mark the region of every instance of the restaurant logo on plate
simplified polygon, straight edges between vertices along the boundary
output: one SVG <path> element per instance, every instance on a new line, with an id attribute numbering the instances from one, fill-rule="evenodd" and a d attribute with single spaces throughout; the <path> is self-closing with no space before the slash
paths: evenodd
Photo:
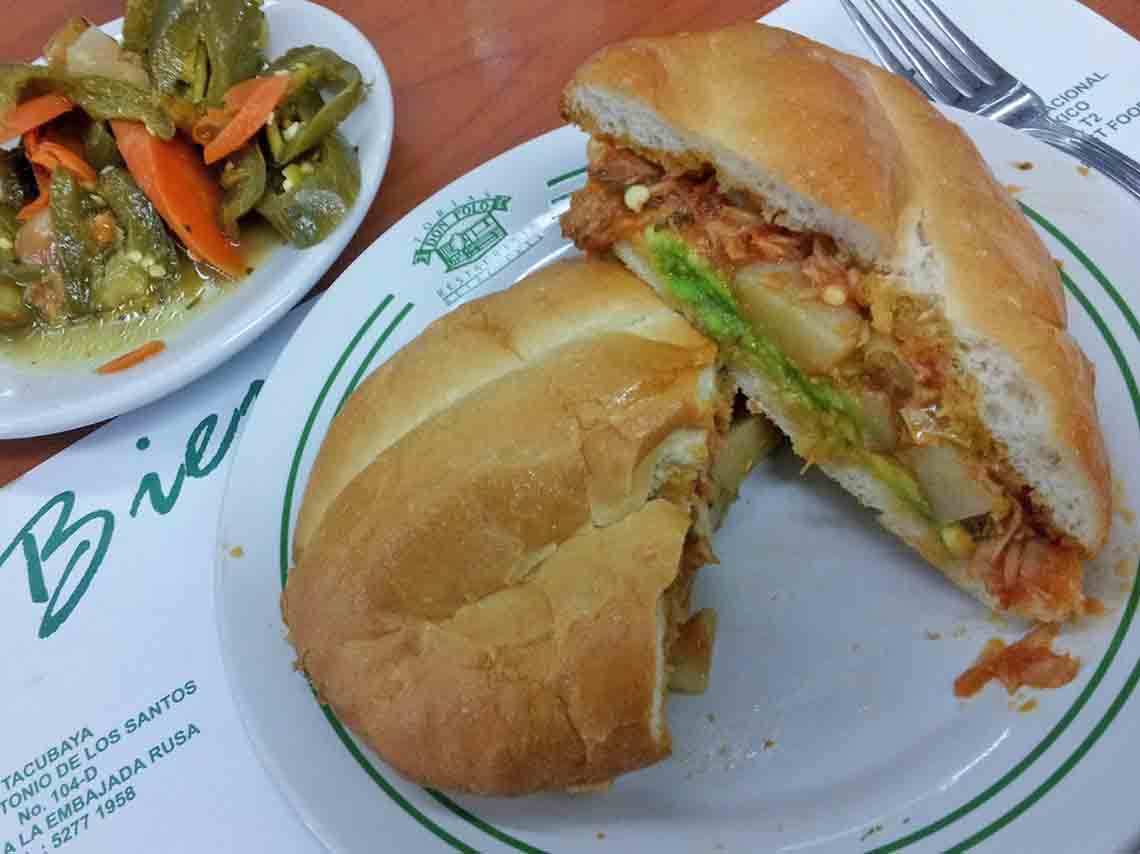
<path id="1" fill-rule="evenodd" d="M 489 194 L 482 198 L 469 197 L 467 201 L 456 205 L 449 211 L 437 210 L 438 220 L 424 226 L 426 234 L 415 250 L 413 264 L 430 264 L 434 255 L 438 255 L 445 267 L 445 272 L 451 272 L 479 260 L 508 234 L 493 214 L 498 211 L 506 211 L 511 200 L 510 196 Z"/>

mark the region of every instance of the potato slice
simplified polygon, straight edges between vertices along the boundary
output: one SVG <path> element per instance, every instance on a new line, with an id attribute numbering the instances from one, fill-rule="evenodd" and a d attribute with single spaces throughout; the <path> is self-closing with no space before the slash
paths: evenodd
<path id="1" fill-rule="evenodd" d="M 716 612 L 709 607 L 695 614 L 679 627 L 679 635 L 670 652 L 671 664 L 668 686 L 670 691 L 686 694 L 702 694 L 707 690 L 717 623 Z"/>
<path id="2" fill-rule="evenodd" d="M 936 519 L 942 523 L 950 523 L 988 513 L 993 509 L 995 497 L 985 480 L 974 475 L 961 452 L 948 445 L 926 445 L 899 452 L 898 456 L 914 473 L 929 503 Z"/>
<path id="3" fill-rule="evenodd" d="M 857 348 L 867 324 L 858 311 L 849 305 L 831 306 L 815 299 L 804 299 L 803 277 L 796 266 L 788 265 L 756 264 L 740 270 L 735 277 L 735 290 L 742 314 L 760 330 L 771 337 L 790 359 L 809 375 L 827 373 Z"/>
<path id="4" fill-rule="evenodd" d="M 754 415 L 736 421 L 731 425 L 710 467 L 710 478 L 717 489 L 716 497 L 711 506 L 712 523 L 714 530 L 719 527 L 730 505 L 736 498 L 741 484 L 758 461 L 769 454 L 781 441 L 781 434 L 765 417 Z"/>

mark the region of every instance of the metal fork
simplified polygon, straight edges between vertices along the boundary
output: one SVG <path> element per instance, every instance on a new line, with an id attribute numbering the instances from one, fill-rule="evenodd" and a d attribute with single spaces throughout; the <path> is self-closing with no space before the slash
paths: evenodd
<path id="1" fill-rule="evenodd" d="M 913 39 L 887 14 L 878 0 L 863 0 L 897 49 L 897 54 L 876 31 L 851 0 L 841 0 L 847 14 L 881 63 L 891 71 L 911 80 L 928 98 L 1017 128 L 1077 158 L 1116 182 L 1135 197 L 1140 199 L 1140 164 L 1092 135 L 1072 128 L 1050 117 L 1043 99 L 1034 91 L 1010 74 L 981 49 L 930 0 L 915 0 L 945 38 L 940 40 L 902 0 L 887 0 L 910 31 Z M 915 44 L 915 40 L 927 49 L 925 53 Z"/>

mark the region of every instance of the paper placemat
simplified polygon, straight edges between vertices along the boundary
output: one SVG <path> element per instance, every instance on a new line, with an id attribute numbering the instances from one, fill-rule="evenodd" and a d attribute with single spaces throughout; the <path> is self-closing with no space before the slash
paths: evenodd
<path id="1" fill-rule="evenodd" d="M 322 850 L 278 794 L 249 748 L 226 684 L 219 653 L 212 598 L 217 522 L 230 456 L 245 417 L 277 355 L 308 310 L 302 306 L 238 358 L 178 394 L 114 421 L 0 491 L 0 635 L 6 662 L 0 684 L 5 699 L 0 747 L 0 851 L 9 854 L 66 848 L 70 851 L 238 851 L 312 852 Z"/>
<path id="2" fill-rule="evenodd" d="M 218 650 L 211 588 L 217 549 L 240 548 L 216 541 L 217 517 L 233 446 L 276 356 L 307 311 L 303 306 L 228 365 L 170 398 L 110 423 L 0 491 L 0 638 L 7 659 L 0 683 L 5 700 L 0 748 L 0 852 L 243 851 L 310 852 L 322 850 L 275 790 L 248 745 L 228 693 Z M 1072 0 L 1038 0 L 1030 17 L 1023 2 L 943 1 L 942 6 L 1003 64 L 1041 92 L 1057 117 L 1100 136 L 1134 157 L 1140 157 L 1140 66 L 1137 41 Z M 837 3 L 792 0 L 765 19 L 854 53 L 867 54 Z"/>
<path id="3" fill-rule="evenodd" d="M 1052 117 L 1097 136 L 1132 157 L 1140 160 L 1140 42 L 1075 0 L 1036 0 L 1031 4 L 1013 0 L 940 0 L 939 6 L 985 51 L 1012 74 L 1037 91 L 1046 102 Z M 792 0 L 765 16 L 764 22 L 798 32 L 842 50 L 876 61 L 836 1 L 826 3 Z"/>

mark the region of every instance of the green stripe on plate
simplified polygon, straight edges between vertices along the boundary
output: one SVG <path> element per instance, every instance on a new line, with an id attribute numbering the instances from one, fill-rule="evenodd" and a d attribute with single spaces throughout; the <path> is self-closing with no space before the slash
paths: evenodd
<path id="1" fill-rule="evenodd" d="M 288 571 L 289 557 L 289 518 L 301 457 L 319 411 L 332 386 L 350 355 L 372 324 L 395 298 L 389 294 L 373 311 L 357 331 L 334 365 L 321 389 L 305 423 L 292 460 L 287 480 L 282 512 L 279 549 L 281 585 L 284 587 Z"/>
<path id="2" fill-rule="evenodd" d="M 447 809 L 464 820 L 507 845 L 527 854 L 549 854 L 543 849 L 534 847 L 500 830 L 476 815 L 468 811 L 437 790 L 426 787 L 425 791 Z"/>
<path id="3" fill-rule="evenodd" d="M 886 854 L 900 850 L 939 831 L 986 803 L 1028 769 L 1065 731 L 1098 688 L 1131 627 L 1140 599 L 1140 585 L 1134 585 L 1122 618 L 1099 665 L 1082 692 L 1046 737 L 1022 760 L 980 795 L 943 817 L 906 836 L 872 850 L 871 854 Z M 1077 764 L 1109 726 L 1131 694 L 1140 677 L 1139 661 L 1111 705 L 1077 749 L 1033 792 L 999 818 L 954 847 L 952 851 L 964 851 L 989 838 L 1033 806 Z M 311 411 L 295 451 L 282 514 L 282 584 L 287 574 L 288 525 L 299 463 L 318 414 L 331 387 L 347 359 L 376 317 L 392 299 L 388 297 L 359 329 L 334 366 Z M 322 707 L 332 727 L 355 759 L 390 798 L 422 826 L 460 851 L 474 851 L 445 831 L 404 798 L 363 755 L 330 708 Z M 1022 204 L 1026 214 L 1063 244 L 1110 296 L 1140 341 L 1140 324 L 1120 294 L 1099 268 L 1062 231 L 1034 210 Z M 1122 351 L 1099 313 L 1069 276 L 1062 274 L 1065 284 L 1093 320 L 1122 371 L 1140 425 L 1140 392 Z M 450 812 L 488 835 L 525 854 L 542 854 L 542 850 L 526 843 L 497 828 L 435 790 L 427 789 L 428 794 Z M 357 370 L 339 404 L 337 410 L 359 382 L 388 337 L 412 307 L 408 303 L 375 344 Z M 585 166 L 546 181 L 550 187 L 585 172 Z"/>
<path id="4" fill-rule="evenodd" d="M 456 850 L 470 854 L 478 854 L 478 849 L 473 848 L 452 835 L 426 817 L 397 790 L 373 766 L 363 754 L 330 707 L 322 704 L 321 708 L 326 718 L 342 743 L 357 762 L 377 785 L 399 806 L 427 829 Z"/>
<path id="5" fill-rule="evenodd" d="M 395 317 L 370 349 L 353 375 L 336 407 L 334 417 L 343 407 L 348 398 L 360 383 L 372 361 L 395 329 L 413 308 L 415 304 L 408 302 Z"/>
<path id="6" fill-rule="evenodd" d="M 546 183 L 547 187 L 552 187 L 567 180 L 571 179 L 585 173 L 587 169 L 586 165 L 578 168 L 548 179 Z"/>
<path id="7" fill-rule="evenodd" d="M 1063 232 L 1054 224 L 1028 205 L 1021 203 L 1021 207 L 1028 217 L 1061 243 L 1081 264 L 1105 290 L 1124 316 L 1134 334 L 1140 339 L 1140 326 L 1135 315 L 1118 290 L 1094 262 Z M 1063 275 L 1066 284 L 1078 297 L 1083 306 L 1088 302 L 1067 277 Z"/>
<path id="8" fill-rule="evenodd" d="M 1024 799 L 1000 817 L 950 850 L 954 852 L 963 852 L 977 845 L 1003 828 L 1034 805 L 1066 776 L 1089 751 L 1120 712 L 1140 680 L 1140 662 L 1137 662 L 1105 713 L 1073 753 L 1040 785 Z M 1025 213 L 1063 245 L 1101 285 L 1120 310 L 1134 334 L 1140 341 L 1140 326 L 1134 313 L 1108 278 L 1090 258 L 1066 235 L 1044 216 L 1027 205 L 1021 204 Z M 1066 286 L 1092 318 L 1104 337 L 1125 379 L 1137 418 L 1140 424 L 1140 390 L 1121 349 L 1090 302 L 1066 273 L 1062 269 L 1061 276 Z M 1121 623 L 1122 627 L 1131 623 L 1140 599 L 1140 586 L 1134 581 Z M 1100 666 L 1106 669 L 1117 653 L 1125 635 L 1118 628 Z M 1140 577 L 1140 563 L 1136 574 Z"/>
<path id="9" fill-rule="evenodd" d="M 393 300 L 393 295 L 388 295 L 369 316 L 349 341 L 330 371 L 308 415 L 293 455 L 286 486 L 281 520 L 280 565 L 281 585 L 285 585 L 289 567 L 289 524 L 300 463 L 316 420 L 337 378 L 368 330 Z M 456 850 L 467 853 L 477 851 L 448 832 L 428 817 L 403 796 L 365 756 L 330 707 L 322 704 L 322 712 L 339 739 L 357 763 L 394 803 L 424 828 Z M 527 854 L 545 854 L 538 849 L 497 829 L 444 796 L 432 790 L 424 790 L 436 800 L 458 817 L 484 832 Z M 371 364 L 393 332 L 414 308 L 411 302 L 405 304 L 373 344 L 351 378 L 337 405 L 338 412 L 354 389 L 359 385 Z"/>
<path id="10" fill-rule="evenodd" d="M 984 804 L 1008 786 L 1042 755 L 1061 735 L 1084 707 L 1100 684 L 1131 627 L 1140 597 L 1140 584 L 1134 583 L 1121 620 L 1092 677 L 1073 703 L 1053 728 L 1030 753 L 993 784 L 977 796 L 940 819 L 888 844 L 872 849 L 871 854 L 886 854 L 900 850 L 941 830 Z M 966 851 L 992 836 L 1034 805 L 1072 769 L 1096 742 L 1127 700 L 1140 676 L 1139 661 L 1105 714 L 1071 755 L 1029 795 L 1000 817 L 949 850 L 957 852 Z M 1054 224 L 1028 205 L 1021 204 L 1024 213 L 1064 246 L 1102 287 L 1121 311 L 1139 342 L 1140 329 L 1135 316 L 1107 277 L 1075 243 Z M 1100 314 L 1072 279 L 1062 271 L 1064 284 L 1088 314 L 1105 340 L 1122 374 L 1129 391 L 1139 427 L 1140 423 L 1140 396 L 1134 376 L 1120 347 Z"/>

